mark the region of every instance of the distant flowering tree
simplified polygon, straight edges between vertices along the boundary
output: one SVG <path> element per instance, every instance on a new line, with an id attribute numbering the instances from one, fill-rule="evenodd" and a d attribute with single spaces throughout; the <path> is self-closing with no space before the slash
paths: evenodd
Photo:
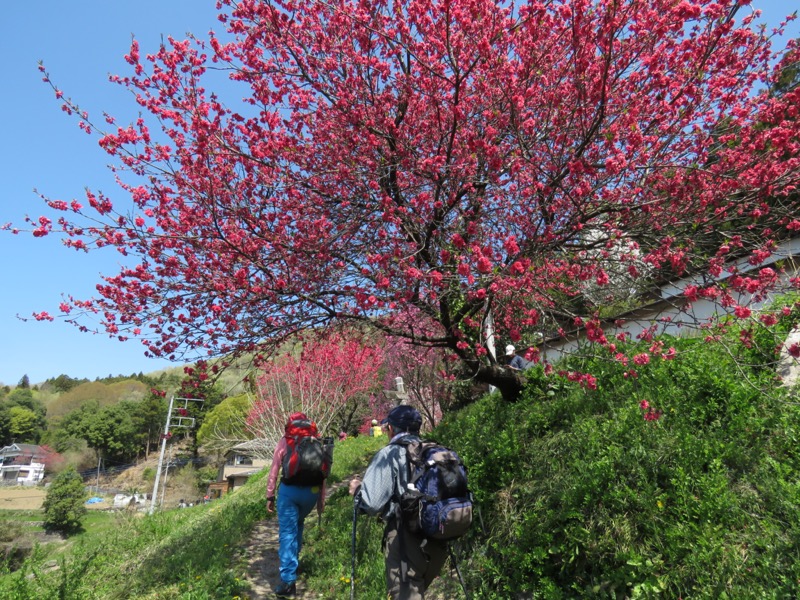
<path id="1" fill-rule="evenodd" d="M 691 292 L 738 316 L 751 298 L 781 285 L 776 269 L 720 282 L 731 256 L 762 266 L 782 239 L 800 230 L 797 201 L 800 88 L 785 84 L 787 69 L 798 60 L 795 42 L 775 58 L 768 33 L 757 28 L 757 15 L 744 0 L 445 0 L 305 2 L 219 0 L 228 37 L 168 42 L 151 54 L 142 55 L 135 40 L 126 58 L 133 72 L 111 79 L 133 91 L 144 115 L 129 126 L 97 122 L 53 86 L 64 108 L 132 177 L 120 179 L 127 203 L 89 190 L 85 200 L 46 200 L 57 215 L 30 219 L 35 237 L 59 230 L 70 248 L 85 250 L 109 246 L 130 257 L 118 274 L 104 277 L 93 300 L 68 299 L 61 307 L 66 319 L 85 329 L 94 314 L 109 336 L 141 338 L 151 355 L 177 357 L 187 353 L 272 352 L 295 334 L 336 323 L 369 321 L 389 335 L 423 347 L 443 348 L 459 362 L 461 377 L 497 386 L 507 399 L 516 398 L 522 381 L 488 352 L 484 324 L 491 315 L 499 337 L 517 342 L 530 330 L 579 318 L 593 344 L 607 345 L 592 298 L 604 298 L 608 286 L 638 293 L 652 277 L 662 280 L 695 273 L 702 282 Z M 206 90 L 208 70 L 228 69 L 236 92 Z M 408 315 L 423 314 L 436 325 L 422 333 Z M 767 92 L 780 79 L 781 93 Z"/>
<path id="2" fill-rule="evenodd" d="M 320 432 L 333 436 L 342 426 L 341 421 L 346 419 L 348 411 L 355 415 L 357 408 L 352 401 L 360 399 L 366 402 L 371 392 L 380 385 L 379 374 L 384 362 L 383 348 L 378 344 L 338 334 L 332 334 L 320 339 L 309 338 L 302 341 L 299 353 L 284 353 L 263 366 L 263 374 L 257 380 L 257 397 L 248 415 L 247 423 L 254 436 L 265 440 L 269 451 L 283 434 L 286 422 L 291 412 L 302 411 L 317 423 Z M 331 429 L 335 423 L 337 431 Z"/>
<path id="3" fill-rule="evenodd" d="M 46 472 L 51 473 L 60 470 L 65 460 L 63 456 L 47 445 L 41 445 L 40 448 L 41 455 L 39 460 L 45 465 Z"/>
<path id="4" fill-rule="evenodd" d="M 440 421 L 443 411 L 449 407 L 453 398 L 453 384 L 455 377 L 452 372 L 452 361 L 448 361 L 446 352 L 441 348 L 429 347 L 411 344 L 406 338 L 390 337 L 386 341 L 385 354 L 386 355 L 384 389 L 395 389 L 395 377 L 402 377 L 405 391 L 408 395 L 408 403 L 417 408 L 423 417 L 424 422 L 423 427 L 432 428 Z M 383 417 L 394 404 L 385 401 L 375 407 Z M 421 331 L 424 320 L 420 314 L 416 324 Z M 436 325 L 429 323 L 431 329 Z"/>

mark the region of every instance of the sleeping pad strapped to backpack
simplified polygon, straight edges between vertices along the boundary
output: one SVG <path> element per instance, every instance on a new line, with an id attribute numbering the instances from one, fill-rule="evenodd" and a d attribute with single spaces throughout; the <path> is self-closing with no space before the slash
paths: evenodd
<path id="1" fill-rule="evenodd" d="M 441 540 L 451 540 L 459 537 L 467 532 L 472 522 L 472 496 L 468 489 L 466 469 L 456 452 L 431 441 L 410 441 L 405 443 L 399 442 L 406 447 L 409 470 L 409 488 L 402 496 L 400 502 L 402 520 L 409 531 L 428 537 Z"/>
<path id="2" fill-rule="evenodd" d="M 287 451 L 282 462 L 282 482 L 290 485 L 305 486 L 319 486 L 330 473 L 332 462 L 332 445 L 324 445 L 318 434 L 316 424 L 309 420 L 292 420 L 287 426 L 285 436 L 287 444 Z"/>

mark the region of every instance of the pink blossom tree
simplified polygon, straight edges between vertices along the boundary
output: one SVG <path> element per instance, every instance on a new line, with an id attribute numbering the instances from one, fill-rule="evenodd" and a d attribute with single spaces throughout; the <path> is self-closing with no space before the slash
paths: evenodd
<path id="1" fill-rule="evenodd" d="M 453 362 L 448 360 L 446 349 L 412 344 L 406 339 L 398 337 L 387 337 L 385 348 L 385 370 L 384 389 L 395 390 L 396 377 L 401 377 L 407 397 L 407 402 L 417 408 L 423 416 L 423 428 L 433 428 L 440 421 L 443 412 L 452 404 L 454 393 Z M 412 314 L 405 317 L 411 320 L 418 332 L 431 335 L 439 328 L 437 324 L 422 314 Z M 394 402 L 388 400 L 375 406 L 375 416 L 383 416 L 394 406 Z"/>
<path id="2" fill-rule="evenodd" d="M 452 404 L 454 375 L 448 372 L 448 364 L 441 350 L 434 348 L 410 345 L 407 341 L 393 337 L 388 343 L 387 354 L 387 375 L 395 374 L 403 378 L 405 390 L 408 395 L 408 403 L 416 407 L 423 417 L 423 427 L 432 428 L 440 421 L 443 413 Z M 391 386 L 393 379 L 390 375 L 385 383 L 387 387 Z"/>
<path id="3" fill-rule="evenodd" d="M 257 397 L 248 415 L 247 425 L 258 438 L 266 440 L 268 448 L 274 448 L 274 444 L 283 434 L 285 424 L 290 414 L 297 411 L 303 411 L 316 422 L 321 433 L 332 435 L 342 428 L 348 428 L 360 405 L 366 403 L 370 395 L 380 384 L 379 376 L 384 360 L 382 347 L 351 337 L 335 334 L 319 339 L 309 338 L 302 340 L 300 351 L 281 354 L 263 366 L 263 373 L 257 380 Z"/>
<path id="4" fill-rule="evenodd" d="M 64 457 L 47 445 L 41 445 L 40 448 L 41 455 L 38 460 L 45 465 L 46 472 L 50 473 L 60 470 L 65 461 Z"/>
<path id="5" fill-rule="evenodd" d="M 621 269 L 630 279 L 625 288 L 639 289 L 642 278 L 663 280 L 691 273 L 707 277 L 697 291 L 728 309 L 777 286 L 780 277 L 740 278 L 722 287 L 718 278 L 731 254 L 758 265 L 767 259 L 781 240 L 800 229 L 797 202 L 800 91 L 796 87 L 771 95 L 766 90 L 798 54 L 792 41 L 783 55 L 773 55 L 769 34 L 757 28 L 757 15 L 744 0 L 445 0 L 306 2 L 291 0 L 220 0 L 221 20 L 231 39 L 173 40 L 143 56 L 135 40 L 126 58 L 133 72 L 111 79 L 133 91 L 144 115 L 129 126 L 94 120 L 53 86 L 65 110 L 117 160 L 124 201 L 90 191 L 84 200 L 47 200 L 58 216 L 31 219 L 36 237 L 60 230 L 67 245 L 80 251 L 110 246 L 137 260 L 101 281 L 96 299 L 71 299 L 60 307 L 67 319 L 87 329 L 87 316 L 100 315 L 100 329 L 119 338 L 139 337 L 153 356 L 271 351 L 295 334 L 335 323 L 369 323 L 416 346 L 444 349 L 459 362 L 461 376 L 496 385 L 508 399 L 517 396 L 521 381 L 488 352 L 484 323 L 491 314 L 498 335 L 514 342 L 530 331 L 578 317 L 598 333 L 598 307 L 582 301 L 588 281 L 596 298 Z M 205 88 L 209 70 L 227 69 L 236 91 L 224 97 Z M 437 326 L 421 333 L 409 314 L 423 314 Z"/>

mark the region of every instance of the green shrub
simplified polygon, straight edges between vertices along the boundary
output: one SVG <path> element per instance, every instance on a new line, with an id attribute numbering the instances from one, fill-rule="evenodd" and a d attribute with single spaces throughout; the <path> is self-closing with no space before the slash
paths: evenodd
<path id="1" fill-rule="evenodd" d="M 796 509 L 800 500 L 800 409 L 773 386 L 771 373 L 754 371 L 743 377 L 726 349 L 696 340 L 666 340 L 681 353 L 680 360 L 656 360 L 635 370 L 604 357 L 566 363 L 563 368 L 597 374 L 596 391 L 557 378 L 553 382 L 534 369 L 522 401 L 506 404 L 497 396 L 488 397 L 444 422 L 436 434 L 458 449 L 469 468 L 470 482 L 482 507 L 483 530 L 477 527 L 468 541 L 472 553 L 466 570 L 476 598 L 642 598 L 646 597 L 721 598 L 793 598 L 800 592 L 800 518 Z M 658 420 L 644 420 L 647 411 L 661 411 Z M 631 357 L 643 349 L 630 345 L 624 349 Z M 645 399 L 652 408 L 644 411 L 639 404 Z"/>
<path id="2" fill-rule="evenodd" d="M 83 481 L 74 467 L 70 467 L 55 477 L 47 492 L 43 505 L 45 529 L 65 533 L 73 533 L 81 529 L 81 520 L 87 512 L 84 503 L 88 497 L 85 491 Z"/>
<path id="3" fill-rule="evenodd" d="M 740 361 L 750 366 L 755 372 L 772 374 L 780 356 L 781 345 L 787 334 L 795 328 L 800 322 L 800 306 L 797 295 L 789 295 L 778 298 L 763 314 L 773 315 L 778 320 L 773 326 L 766 326 L 760 321 L 756 321 L 746 326 L 737 329 L 745 343 L 737 344 L 736 355 Z"/>
<path id="4" fill-rule="evenodd" d="M 204 494 L 207 489 L 209 484 L 217 480 L 218 468 L 208 465 L 199 468 L 194 471 L 195 483 L 198 491 Z"/>

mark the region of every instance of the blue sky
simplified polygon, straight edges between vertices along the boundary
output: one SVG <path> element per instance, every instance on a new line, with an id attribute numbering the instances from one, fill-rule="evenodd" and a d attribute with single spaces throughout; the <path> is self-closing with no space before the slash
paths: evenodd
<path id="1" fill-rule="evenodd" d="M 81 198 L 85 187 L 103 190 L 117 200 L 121 197 L 106 166 L 108 156 L 97 146 L 96 139 L 78 130 L 76 121 L 65 116 L 38 70 L 38 60 L 43 60 L 54 82 L 93 116 L 100 117 L 103 110 L 119 116 L 118 123 L 125 123 L 135 116 L 137 107 L 122 88 L 106 81 L 109 73 L 129 74 L 123 57 L 129 50 L 132 33 L 139 40 L 142 54 L 156 50 L 163 34 L 183 39 L 189 30 L 203 39 L 210 28 L 220 32 L 213 0 L 45 0 L 38 2 L 11 2 L 4 6 L 0 20 L 0 56 L 4 56 L 0 110 L 4 114 L 0 152 L 0 223 L 22 224 L 24 216 L 44 214 L 42 201 L 31 191 L 35 188 L 49 197 L 64 199 Z M 0 295 L 0 382 L 14 386 L 26 373 L 33 383 L 63 374 L 92 379 L 112 374 L 155 371 L 171 363 L 145 358 L 143 345 L 135 341 L 121 342 L 103 336 L 81 333 L 73 326 L 60 322 L 21 322 L 15 315 L 29 316 L 34 310 L 55 313 L 64 292 L 81 299 L 93 296 L 100 273 L 115 274 L 118 260 L 115 252 L 82 254 L 64 248 L 56 236 L 33 240 L 29 235 L 0 232 L 0 278 L 5 284 Z"/>
<path id="2" fill-rule="evenodd" d="M 8 2 L 0 18 L 0 56 L 4 56 L 3 92 L 0 96 L 0 113 L 4 115 L 0 147 L 0 224 L 11 222 L 21 225 L 26 214 L 36 217 L 45 212 L 33 189 L 55 199 L 81 198 L 85 187 L 102 190 L 118 201 L 121 197 L 106 166 L 107 156 L 92 137 L 78 130 L 75 120 L 66 117 L 36 67 L 42 59 L 55 83 L 94 117 L 106 110 L 117 117 L 121 125 L 136 116 L 136 107 L 125 89 L 107 82 L 109 73 L 128 74 L 124 59 L 134 33 L 144 54 L 155 51 L 163 34 L 183 39 L 188 31 L 204 39 L 210 28 L 221 32 L 212 0 L 43 0 L 36 3 Z M 142 346 L 136 340 L 124 343 L 101 336 L 82 333 L 63 322 L 23 322 L 15 316 L 45 310 L 55 314 L 63 293 L 84 299 L 93 296 L 100 273 L 115 274 L 117 262 L 115 252 L 80 254 L 63 248 L 56 236 L 35 240 L 26 234 L 0 233 L 0 278 L 5 284 L 0 295 L 0 383 L 15 385 L 25 373 L 34 384 L 62 374 L 93 379 L 111 374 L 154 371 L 170 365 L 167 361 L 145 358 Z M 774 26 L 800 3 L 795 0 L 754 0 L 753 6 L 762 9 L 766 21 Z M 796 23 L 791 30 L 797 36 Z"/>

